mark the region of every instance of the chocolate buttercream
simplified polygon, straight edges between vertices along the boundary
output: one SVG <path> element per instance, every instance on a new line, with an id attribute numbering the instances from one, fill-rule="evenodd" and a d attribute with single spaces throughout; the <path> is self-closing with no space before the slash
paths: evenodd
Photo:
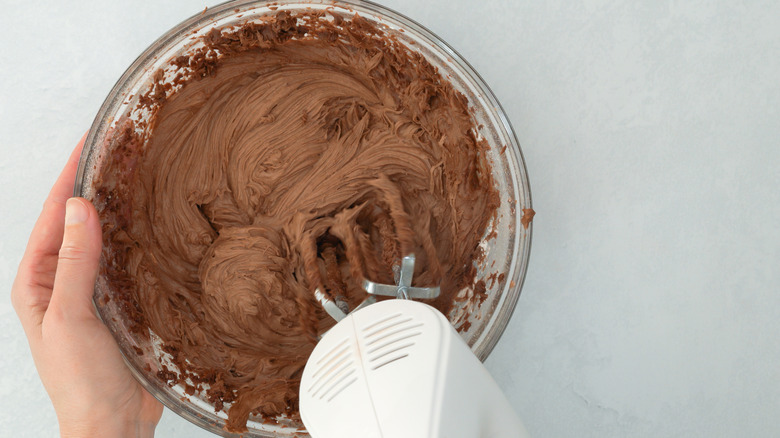
<path id="1" fill-rule="evenodd" d="M 228 408 L 228 431 L 242 431 L 251 412 L 270 420 L 281 414 L 297 419 L 298 388 L 302 370 L 319 334 L 334 324 L 314 298 L 315 287 L 354 306 L 363 301 L 362 278 L 393 284 L 392 268 L 403 254 L 416 253 L 415 286 L 441 285 L 442 296 L 429 302 L 447 315 L 460 289 L 485 290 L 484 283 L 475 285 L 474 261 L 480 257 L 479 244 L 500 202 L 484 155 L 489 145 L 478 138 L 467 100 L 423 58 L 359 16 L 343 18 L 311 12 L 299 15 L 281 12 L 262 21 L 231 29 L 213 30 L 203 40 L 204 46 L 171 62 L 179 71 L 171 81 L 162 75 L 139 102 L 154 115 L 144 127 L 125 120 L 113 138 L 114 160 L 102 169 L 97 199 L 104 225 L 108 261 L 107 273 L 140 331 L 152 329 L 181 373 L 164 369 L 157 374 L 168 383 L 183 383 L 190 394 L 201 390 L 218 410 Z"/>

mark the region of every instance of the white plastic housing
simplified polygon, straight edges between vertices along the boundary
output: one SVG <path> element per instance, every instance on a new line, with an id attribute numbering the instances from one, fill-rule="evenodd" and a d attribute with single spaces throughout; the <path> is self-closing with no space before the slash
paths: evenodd
<path id="1" fill-rule="evenodd" d="M 442 314 L 428 305 L 413 301 L 396 299 L 383 301 L 351 313 L 328 332 L 316 346 L 304 369 L 300 391 L 300 409 L 302 420 L 313 438 L 359 437 L 364 438 L 471 438 L 480 437 L 503 438 L 520 438 L 529 436 L 494 380 Z"/>

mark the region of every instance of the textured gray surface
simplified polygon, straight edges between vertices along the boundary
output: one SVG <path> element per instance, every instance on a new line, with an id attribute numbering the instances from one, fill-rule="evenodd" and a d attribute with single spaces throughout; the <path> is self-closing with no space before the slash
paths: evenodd
<path id="1" fill-rule="evenodd" d="M 492 1 L 385 1 L 438 33 L 472 63 L 499 97 L 516 129 L 527 160 L 537 212 L 531 263 L 526 285 L 513 318 L 487 365 L 535 437 L 709 436 L 777 437 L 780 387 L 780 311 L 780 170 L 780 2 Z M 55 436 L 56 419 L 34 369 L 23 335 L 7 296 L 28 235 L 45 196 L 76 141 L 89 126 L 104 97 L 127 66 L 160 34 L 211 2 L 185 1 L 118 3 L 114 2 L 4 1 L 0 51 L 0 129 L 3 237 L 0 241 L 0 283 L 5 297 L 0 302 L 0 426 L 6 436 Z M 166 411 L 156 435 L 164 437 L 204 437 L 209 435 Z"/>

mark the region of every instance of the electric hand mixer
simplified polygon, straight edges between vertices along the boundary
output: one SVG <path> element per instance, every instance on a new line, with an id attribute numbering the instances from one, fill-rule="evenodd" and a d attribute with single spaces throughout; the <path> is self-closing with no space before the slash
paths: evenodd
<path id="1" fill-rule="evenodd" d="M 498 386 L 481 363 L 442 314 L 432 307 L 408 298 L 436 298 L 440 288 L 411 287 L 415 259 L 413 254 L 402 258 L 401 266 L 395 268 L 397 285 L 386 285 L 364 280 L 363 287 L 369 294 L 368 298 L 348 314 L 345 303 L 332 300 L 318 289 L 315 295 L 324 308 L 338 323 L 323 336 L 310 356 L 303 372 L 300 390 L 300 414 L 307 429 L 314 438 L 354 437 L 367 438 L 423 438 L 528 437 L 527 433 Z M 399 299 L 376 302 L 376 295 L 393 296 Z"/>

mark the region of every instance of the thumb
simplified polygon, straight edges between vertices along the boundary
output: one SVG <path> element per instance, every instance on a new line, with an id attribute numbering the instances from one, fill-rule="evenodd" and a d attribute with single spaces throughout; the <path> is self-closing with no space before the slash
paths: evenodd
<path id="1" fill-rule="evenodd" d="M 60 249 L 54 284 L 50 306 L 63 315 L 77 317 L 94 317 L 95 313 L 92 298 L 98 269 L 98 265 L 101 249 L 101 231 L 97 212 L 90 202 L 82 198 L 71 198 L 67 200 L 63 241 Z"/>

